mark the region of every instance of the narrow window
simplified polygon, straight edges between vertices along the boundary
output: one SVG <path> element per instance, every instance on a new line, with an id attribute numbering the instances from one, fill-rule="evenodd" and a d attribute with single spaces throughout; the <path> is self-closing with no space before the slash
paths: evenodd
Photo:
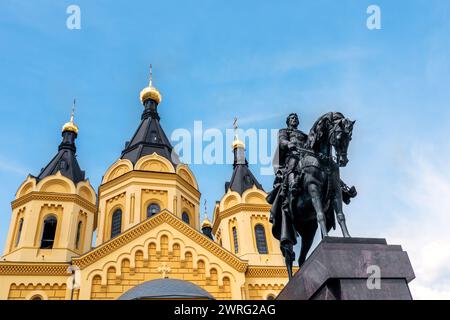
<path id="1" fill-rule="evenodd" d="M 111 225 L 111 239 L 117 236 L 121 233 L 122 214 L 122 213 L 121 209 L 117 209 L 113 214 L 112 216 Z"/>
<path id="2" fill-rule="evenodd" d="M 153 130 L 150 134 L 151 140 L 152 143 L 156 143 L 160 142 L 157 135 L 157 132 Z"/>
<path id="3" fill-rule="evenodd" d="M 239 248 L 238 247 L 238 239 L 236 227 L 233 227 L 232 229 L 234 245 L 234 252 L 237 253 L 238 253 Z"/>
<path id="4" fill-rule="evenodd" d="M 61 160 L 59 163 L 59 169 L 62 170 L 66 170 L 67 166 L 67 164 L 65 160 Z"/>
<path id="5" fill-rule="evenodd" d="M 268 252 L 266 237 L 265 233 L 265 229 L 263 225 L 259 224 L 255 226 L 255 234 L 257 249 L 260 254 L 267 254 Z"/>
<path id="6" fill-rule="evenodd" d="M 23 225 L 23 221 L 24 221 L 22 217 L 19 222 L 18 230 L 15 244 L 16 248 L 18 246 L 20 239 Z"/>
<path id="7" fill-rule="evenodd" d="M 57 218 L 53 216 L 49 216 L 44 220 L 42 237 L 41 241 L 41 245 L 40 248 L 43 249 L 52 249 L 54 244 L 55 237 L 57 224 Z"/>
<path id="8" fill-rule="evenodd" d="M 188 214 L 185 212 L 183 212 L 182 215 L 182 219 L 185 223 L 189 224 L 190 223 L 190 219 Z"/>
<path id="9" fill-rule="evenodd" d="M 154 202 L 147 207 L 147 218 L 149 218 L 156 214 L 160 212 L 160 206 Z"/>
<path id="10" fill-rule="evenodd" d="M 80 220 L 77 227 L 76 239 L 75 244 L 76 249 L 79 249 L 80 243 L 81 234 L 82 228 L 82 223 Z"/>

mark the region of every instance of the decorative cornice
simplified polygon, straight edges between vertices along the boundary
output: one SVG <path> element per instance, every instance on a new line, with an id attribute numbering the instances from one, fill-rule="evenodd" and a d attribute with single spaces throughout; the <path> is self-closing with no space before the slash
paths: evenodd
<path id="1" fill-rule="evenodd" d="M 286 267 L 282 266 L 278 267 L 264 266 L 249 266 L 245 274 L 246 278 L 288 278 L 287 270 Z M 294 266 L 293 271 L 296 272 L 299 268 Z"/>
<path id="2" fill-rule="evenodd" d="M 188 207 L 194 209 L 195 207 L 195 205 L 190 201 L 182 195 L 181 196 L 181 200 L 182 204 L 184 204 Z"/>
<path id="3" fill-rule="evenodd" d="M 129 179 L 134 177 L 141 178 L 149 178 L 149 175 L 151 175 L 151 178 L 163 180 L 170 180 L 175 181 L 183 186 L 195 195 L 195 196 L 200 197 L 200 192 L 193 186 L 183 178 L 176 173 L 168 172 L 147 171 L 137 170 L 133 170 L 128 172 L 127 172 L 120 176 L 104 183 L 104 184 L 100 185 L 99 190 L 100 192 L 107 188 L 117 185 Z"/>
<path id="4" fill-rule="evenodd" d="M 73 202 L 79 205 L 87 210 L 91 212 L 96 212 L 96 205 L 86 200 L 80 196 L 76 194 L 59 193 L 51 192 L 41 192 L 33 191 L 11 202 L 12 209 L 15 209 L 25 204 L 30 201 L 37 200 L 43 201 L 62 202 Z"/>
<path id="5" fill-rule="evenodd" d="M 265 212 L 269 213 L 271 206 L 270 204 L 255 204 L 241 203 L 234 206 L 223 211 L 218 213 L 217 217 L 215 217 L 213 224 L 213 233 L 215 233 L 220 223 L 220 221 L 232 215 L 243 211 L 252 212 Z"/>
<path id="6" fill-rule="evenodd" d="M 111 240 L 83 255 L 72 259 L 73 264 L 78 266 L 83 269 L 114 251 L 124 246 L 134 240 L 147 233 L 156 227 L 164 223 L 168 224 L 205 249 L 240 272 L 245 272 L 248 266 L 247 262 L 240 259 L 198 231 L 188 225 L 167 210 L 163 210 L 158 214 L 144 221 Z"/>
<path id="7" fill-rule="evenodd" d="M 142 191 L 142 192 L 147 193 L 157 194 L 161 195 L 165 195 L 169 192 L 166 190 L 161 190 L 152 188 L 152 189 L 147 188 L 143 188 Z"/>
<path id="8" fill-rule="evenodd" d="M 0 275 L 22 275 L 33 276 L 37 275 L 52 276 L 69 276 L 68 270 L 69 264 L 56 264 L 50 263 L 46 264 L 38 263 L 0 262 Z"/>
<path id="9" fill-rule="evenodd" d="M 121 198 L 125 197 L 126 193 L 127 192 L 123 192 L 119 194 L 106 199 L 105 201 L 108 203 L 110 203 L 116 201 Z"/>

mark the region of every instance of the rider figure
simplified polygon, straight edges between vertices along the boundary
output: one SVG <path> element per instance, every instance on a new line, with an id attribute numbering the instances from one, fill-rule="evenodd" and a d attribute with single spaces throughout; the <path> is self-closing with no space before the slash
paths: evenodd
<path id="1" fill-rule="evenodd" d="M 303 148 L 308 136 L 304 133 L 297 129 L 299 124 L 299 119 L 296 113 L 291 113 L 286 120 L 287 128 L 279 130 L 279 146 L 281 171 L 284 166 L 284 175 L 285 187 L 294 194 L 298 192 L 298 184 L 296 180 L 295 169 L 296 169 L 301 156 L 300 149 Z"/>
<path id="2" fill-rule="evenodd" d="M 280 243 L 280 248 L 286 260 L 287 265 L 291 265 L 295 257 L 293 247 L 295 243 L 291 240 L 296 238 L 296 232 L 294 226 L 294 220 L 290 208 L 290 201 L 295 195 L 299 193 L 299 175 L 296 171 L 299 162 L 302 155 L 301 149 L 303 148 L 307 140 L 308 136 L 298 129 L 299 119 L 296 113 L 291 113 L 286 120 L 287 128 L 279 129 L 278 139 L 279 163 L 277 173 L 276 183 L 281 184 L 281 190 L 280 194 L 281 202 L 281 208 L 284 217 L 281 222 L 284 231 Z"/>
<path id="3" fill-rule="evenodd" d="M 305 196 L 305 181 L 303 181 L 308 173 L 303 171 L 304 168 L 313 166 L 320 161 L 322 164 L 319 170 L 325 169 L 331 166 L 327 161 L 333 161 L 331 157 L 326 157 L 319 152 L 313 151 L 307 142 L 314 137 L 314 132 L 310 132 L 309 136 L 298 129 L 299 121 L 297 114 L 291 113 L 286 120 L 287 127 L 278 131 L 278 151 L 275 156 L 273 161 L 275 172 L 275 177 L 273 189 L 267 196 L 267 202 L 272 205 L 269 221 L 272 223 L 272 233 L 276 239 L 280 240 L 280 248 L 285 260 L 289 275 L 292 276 L 292 266 L 295 259 L 295 254 L 293 248 L 297 241 L 297 234 L 299 225 L 302 221 L 298 218 L 301 212 L 295 212 L 298 208 L 298 204 L 296 201 Z M 356 197 L 356 191 L 355 187 L 349 188 L 342 180 L 338 180 L 342 191 L 342 195 L 341 199 L 348 204 L 351 198 Z M 328 184 L 326 190 L 330 189 Z M 307 257 L 302 257 L 303 261 Z"/>
<path id="4" fill-rule="evenodd" d="M 301 177 L 301 172 L 295 172 L 299 162 L 304 153 L 301 151 L 305 149 L 305 144 L 308 138 L 308 135 L 298 129 L 299 123 L 299 119 L 297 113 L 291 113 L 286 120 L 287 128 L 280 129 L 278 134 L 279 156 L 279 165 L 277 174 L 278 180 L 281 180 L 283 184 L 283 194 L 287 203 L 287 194 L 290 189 L 292 195 L 298 194 L 301 190 L 299 185 Z M 355 197 L 357 193 L 355 187 L 348 187 L 341 179 L 340 182 L 344 203 L 349 204 L 351 198 Z"/>

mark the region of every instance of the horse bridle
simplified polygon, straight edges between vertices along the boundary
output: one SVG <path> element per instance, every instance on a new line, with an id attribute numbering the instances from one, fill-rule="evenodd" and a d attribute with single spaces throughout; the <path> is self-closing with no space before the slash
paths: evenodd
<path id="1" fill-rule="evenodd" d="M 338 123 L 335 123 L 331 129 L 329 131 L 329 141 L 330 145 L 335 146 L 335 142 L 336 140 L 335 136 L 339 133 L 345 132 L 346 131 L 340 128 Z M 335 147 L 336 152 L 336 156 L 332 156 L 337 163 L 339 164 L 339 161 L 341 157 L 347 157 L 347 152 L 338 152 Z M 339 129 L 336 128 L 339 127 Z"/>
<path id="2" fill-rule="evenodd" d="M 336 156 L 331 155 L 327 156 L 324 154 L 320 152 L 315 152 L 309 149 L 307 149 L 300 147 L 295 148 L 300 152 L 306 153 L 318 158 L 318 159 L 323 160 L 331 160 L 339 164 L 339 159 L 343 156 L 347 156 L 347 152 L 340 152 L 336 152 Z M 340 132 L 344 132 L 345 131 L 341 129 L 337 129 L 335 128 L 339 126 L 336 122 L 331 129 L 329 131 L 329 141 L 330 145 L 334 146 L 334 145 L 331 141 L 331 139 L 335 140 L 335 135 Z"/>
<path id="3" fill-rule="evenodd" d="M 320 159 L 321 160 L 331 160 L 329 159 L 336 161 L 337 159 L 337 157 L 335 156 L 329 155 L 331 156 L 326 156 L 326 155 L 320 152 L 315 152 L 311 150 L 299 147 L 299 148 L 296 149 L 300 152 L 307 153 L 311 155 Z"/>

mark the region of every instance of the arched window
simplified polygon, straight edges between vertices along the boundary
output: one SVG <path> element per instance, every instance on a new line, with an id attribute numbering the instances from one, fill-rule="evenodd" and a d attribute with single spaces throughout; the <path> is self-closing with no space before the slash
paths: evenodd
<path id="1" fill-rule="evenodd" d="M 43 300 L 42 296 L 38 295 L 33 295 L 35 296 L 32 296 L 30 300 Z"/>
<path id="2" fill-rule="evenodd" d="M 43 226 L 43 230 L 40 249 L 52 249 L 54 244 L 55 237 L 57 224 L 57 220 L 55 216 L 48 216 L 44 221 Z"/>
<path id="3" fill-rule="evenodd" d="M 77 227 L 76 239 L 75 244 L 76 249 L 79 249 L 81 236 L 82 227 L 82 223 L 80 220 Z"/>
<path id="4" fill-rule="evenodd" d="M 121 209 L 117 209 L 113 214 L 112 216 L 111 223 L 111 239 L 117 236 L 121 233 L 122 215 L 122 211 Z"/>
<path id="5" fill-rule="evenodd" d="M 267 297 L 267 300 L 274 300 L 275 298 L 275 296 L 271 294 L 270 293 Z"/>
<path id="6" fill-rule="evenodd" d="M 260 254 L 268 254 L 267 242 L 266 238 L 265 229 L 263 225 L 259 224 L 257 225 L 256 225 L 254 229 L 255 233 L 256 243 L 257 249 Z"/>
<path id="7" fill-rule="evenodd" d="M 156 214 L 160 212 L 160 206 L 154 202 L 147 207 L 147 218 L 149 218 Z"/>
<path id="8" fill-rule="evenodd" d="M 19 222 L 18 230 L 15 244 L 16 248 L 18 246 L 20 239 L 23 226 L 23 222 L 24 220 L 22 217 Z"/>
<path id="9" fill-rule="evenodd" d="M 238 253 L 239 248 L 238 245 L 238 238 L 237 231 L 236 227 L 233 227 L 232 230 L 233 235 L 234 251 L 236 253 Z"/>
<path id="10" fill-rule="evenodd" d="M 182 215 L 182 219 L 185 223 L 189 224 L 190 222 L 189 214 L 185 212 L 183 212 Z"/>

